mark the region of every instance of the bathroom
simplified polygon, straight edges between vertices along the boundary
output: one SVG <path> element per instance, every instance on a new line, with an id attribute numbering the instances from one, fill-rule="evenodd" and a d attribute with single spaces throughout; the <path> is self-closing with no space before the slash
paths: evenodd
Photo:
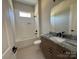
<path id="1" fill-rule="evenodd" d="M 3 0 L 3 19 L 5 20 L 2 20 L 3 24 L 3 29 L 2 33 L 3 33 L 2 45 L 2 49 L 3 59 L 59 59 L 77 59 L 77 0 Z M 7 37 L 7 41 L 6 39 Z"/>

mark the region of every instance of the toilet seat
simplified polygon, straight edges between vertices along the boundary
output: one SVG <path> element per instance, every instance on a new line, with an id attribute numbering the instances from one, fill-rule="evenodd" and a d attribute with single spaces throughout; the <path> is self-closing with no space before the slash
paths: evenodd
<path id="1" fill-rule="evenodd" d="M 34 41 L 35 46 L 36 44 L 40 44 L 41 42 L 41 40 L 38 40 Z"/>

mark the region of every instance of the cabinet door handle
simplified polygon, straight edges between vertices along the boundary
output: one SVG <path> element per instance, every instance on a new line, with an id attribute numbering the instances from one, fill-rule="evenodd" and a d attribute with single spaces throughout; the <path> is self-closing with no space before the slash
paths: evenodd
<path id="1" fill-rule="evenodd" d="M 48 48 L 48 50 L 50 53 L 51 55 L 53 51 L 52 52 L 52 48 Z"/>
<path id="2" fill-rule="evenodd" d="M 63 51 L 63 53 L 66 53 L 66 51 Z"/>
<path id="3" fill-rule="evenodd" d="M 50 48 L 47 50 L 52 51 L 52 49 Z"/>

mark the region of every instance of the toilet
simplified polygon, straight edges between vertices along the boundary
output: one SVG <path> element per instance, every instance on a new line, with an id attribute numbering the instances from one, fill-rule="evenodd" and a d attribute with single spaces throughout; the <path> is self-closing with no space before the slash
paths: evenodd
<path id="1" fill-rule="evenodd" d="M 41 42 L 41 40 L 35 40 L 33 44 L 35 45 L 39 45 Z"/>

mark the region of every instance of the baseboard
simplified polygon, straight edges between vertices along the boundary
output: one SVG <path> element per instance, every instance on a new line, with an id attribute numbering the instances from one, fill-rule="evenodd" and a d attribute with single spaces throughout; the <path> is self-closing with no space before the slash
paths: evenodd
<path id="1" fill-rule="evenodd" d="M 15 55 L 9 47 L 7 50 L 6 48 L 6 50 L 2 55 L 2 59 L 16 59 L 16 56 Z"/>

